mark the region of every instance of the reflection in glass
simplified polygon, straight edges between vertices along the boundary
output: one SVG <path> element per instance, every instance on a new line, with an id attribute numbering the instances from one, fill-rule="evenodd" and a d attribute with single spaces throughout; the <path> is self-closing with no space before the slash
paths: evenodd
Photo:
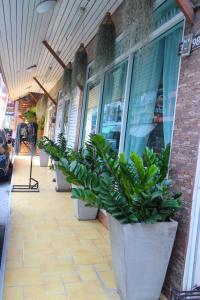
<path id="1" fill-rule="evenodd" d="M 126 137 L 125 149 L 126 157 L 130 157 L 131 150 L 141 155 L 147 145 L 158 152 L 162 149 L 164 145 L 171 143 L 175 104 L 179 65 L 178 47 L 182 36 L 182 29 L 181 27 L 168 35 L 155 41 L 150 45 L 146 47 L 142 50 L 137 52 L 134 59 L 133 74 L 131 89 Z"/>
<path id="2" fill-rule="evenodd" d="M 103 97 L 103 102 L 101 122 L 101 132 L 105 137 L 111 144 L 112 148 L 117 151 L 119 150 L 119 145 L 121 129 L 122 118 L 124 99 L 125 88 L 127 72 L 127 67 L 128 63 L 125 61 L 116 67 L 112 70 L 106 73 L 105 80 L 104 92 Z"/>
<path id="3" fill-rule="evenodd" d="M 83 142 L 87 141 L 89 139 L 89 135 L 92 133 L 96 133 L 97 127 L 97 119 L 99 103 L 100 93 L 100 84 L 101 83 L 97 82 L 93 84 L 89 84 L 88 89 L 87 96 L 86 111 L 85 120 L 85 124 L 83 136 Z"/>
<path id="4" fill-rule="evenodd" d="M 64 132 L 63 132 L 66 139 L 68 139 L 68 133 L 69 117 L 69 112 L 70 104 L 70 100 L 67 100 L 65 103 L 65 108 L 64 123 Z"/>

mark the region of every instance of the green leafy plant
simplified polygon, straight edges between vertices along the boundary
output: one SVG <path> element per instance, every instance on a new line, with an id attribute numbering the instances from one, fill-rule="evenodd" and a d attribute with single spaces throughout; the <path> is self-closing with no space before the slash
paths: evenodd
<path id="1" fill-rule="evenodd" d="M 33 122 L 37 121 L 36 120 L 36 114 L 35 110 L 31 109 L 27 111 L 24 113 L 24 114 L 26 121 L 30 123 Z"/>
<path id="2" fill-rule="evenodd" d="M 44 130 L 45 120 L 45 116 L 42 116 L 40 120 L 38 122 L 38 130 Z"/>
<path id="3" fill-rule="evenodd" d="M 62 158 L 65 158 L 69 160 L 70 162 L 73 157 L 74 153 L 75 152 L 71 149 L 67 148 L 67 142 L 63 134 L 64 133 L 60 133 L 58 137 L 58 141 L 56 142 L 55 142 L 51 140 L 47 137 L 45 136 L 39 140 L 37 144 L 39 149 L 43 149 L 46 153 L 48 153 L 53 160 L 57 162 Z"/>
<path id="4" fill-rule="evenodd" d="M 118 157 L 111 149 L 110 145 L 102 135 L 91 135 L 90 141 L 86 143 L 86 147 L 79 157 L 70 162 L 65 158 L 60 158 L 59 167 L 67 177 L 67 181 L 78 186 L 72 190 L 72 197 L 85 201 L 88 206 L 93 206 L 105 209 L 110 214 L 122 223 L 134 223 L 138 222 L 151 223 L 169 221 L 180 208 L 181 204 L 180 193 L 173 193 L 170 188 L 172 182 L 165 177 L 167 176 L 170 147 L 168 146 L 159 154 L 148 148 L 145 149 L 143 157 L 138 156 L 136 153 L 132 152 L 129 161 L 126 160 L 123 153 Z"/>

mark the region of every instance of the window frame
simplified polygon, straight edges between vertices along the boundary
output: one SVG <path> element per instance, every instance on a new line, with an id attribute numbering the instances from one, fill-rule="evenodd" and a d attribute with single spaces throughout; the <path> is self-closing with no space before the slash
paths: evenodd
<path id="1" fill-rule="evenodd" d="M 182 12 L 180 12 L 150 34 L 149 37 L 133 46 L 118 57 L 109 65 L 99 72 L 89 77 L 89 70 L 94 64 L 94 60 L 89 64 L 87 70 L 87 79 L 86 84 L 84 90 L 83 103 L 81 123 L 81 131 L 79 141 L 79 148 L 83 147 L 83 140 L 84 124 L 86 109 L 86 103 L 88 95 L 88 86 L 91 82 L 100 81 L 100 95 L 98 112 L 97 121 L 97 133 L 99 133 L 102 110 L 103 104 L 103 94 L 104 90 L 105 80 L 106 73 L 110 71 L 123 61 L 128 60 L 127 73 L 126 83 L 125 86 L 124 105 L 122 119 L 122 124 L 121 129 L 119 149 L 119 153 L 124 152 L 126 134 L 128 113 L 128 109 L 129 105 L 131 88 L 132 75 L 133 71 L 134 56 L 137 51 L 158 38 L 172 29 L 179 24 L 184 28 L 183 22 L 185 18 Z M 116 38 L 116 42 L 117 42 L 124 38 L 124 32 Z M 164 1 L 160 1 L 159 6 L 166 2 Z M 180 67 L 179 71 L 178 78 L 180 73 Z M 176 105 L 175 107 L 175 113 L 176 111 Z M 176 97 L 177 99 L 177 92 Z M 181 66 L 181 60 L 180 63 Z"/>

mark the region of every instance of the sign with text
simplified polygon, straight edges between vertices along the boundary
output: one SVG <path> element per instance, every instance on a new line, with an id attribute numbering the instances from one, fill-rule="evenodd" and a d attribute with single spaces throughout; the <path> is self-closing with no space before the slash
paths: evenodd
<path id="1" fill-rule="evenodd" d="M 192 35 L 189 35 L 185 37 L 183 42 L 181 44 L 180 42 L 179 49 L 179 54 L 183 56 L 190 55 L 190 53 L 198 49 L 199 47 L 200 49 L 200 34 L 193 36 L 192 39 L 190 36 Z M 191 38 L 191 40 L 189 39 Z"/>
<path id="2" fill-rule="evenodd" d="M 8 101 L 6 111 L 5 115 L 6 114 L 8 116 L 14 116 L 15 114 L 15 102 L 13 101 Z"/>

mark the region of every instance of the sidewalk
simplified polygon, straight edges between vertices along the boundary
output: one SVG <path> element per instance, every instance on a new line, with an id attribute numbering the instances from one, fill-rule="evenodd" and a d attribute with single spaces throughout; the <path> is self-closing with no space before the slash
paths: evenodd
<path id="1" fill-rule="evenodd" d="M 42 168 L 38 166 L 38 160 L 36 157 L 34 164 L 33 177 L 40 181 L 40 193 L 12 193 L 12 202 L 7 262 L 5 278 L 4 296 L 3 300 L 109 300 L 117 300 L 119 299 L 115 291 L 115 285 L 113 276 L 110 250 L 108 232 L 98 221 L 79 222 L 74 218 L 71 198 L 69 193 L 59 193 L 55 192 L 55 185 L 52 181 L 54 173 L 47 168 Z M 26 184 L 28 176 L 30 158 L 26 156 L 20 156 L 15 160 L 14 173 L 14 184 Z"/>

